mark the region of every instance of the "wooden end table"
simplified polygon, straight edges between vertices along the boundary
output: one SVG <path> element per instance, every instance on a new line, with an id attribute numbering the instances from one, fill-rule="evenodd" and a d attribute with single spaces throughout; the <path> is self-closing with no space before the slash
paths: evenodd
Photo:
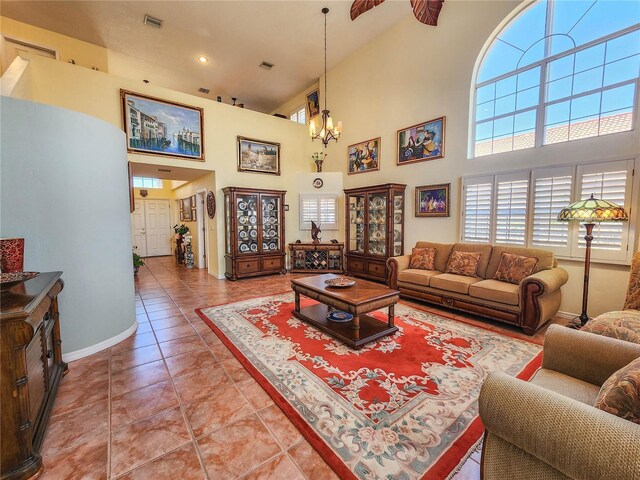
<path id="1" fill-rule="evenodd" d="M 345 288 L 329 287 L 324 281 L 338 276 L 333 274 L 323 274 L 291 280 L 291 286 L 295 294 L 295 308 L 292 313 L 295 317 L 312 325 L 342 341 L 351 348 L 358 349 L 367 343 L 395 333 L 398 329 L 394 324 L 394 306 L 398 302 L 400 292 L 389 288 L 381 284 L 354 278 L 355 285 Z M 326 318 L 331 307 L 352 314 L 354 318 L 348 322 L 333 322 Z M 367 313 L 386 307 L 388 308 L 388 321 L 384 323 Z M 321 303 L 300 308 L 300 295 L 316 300 Z"/>

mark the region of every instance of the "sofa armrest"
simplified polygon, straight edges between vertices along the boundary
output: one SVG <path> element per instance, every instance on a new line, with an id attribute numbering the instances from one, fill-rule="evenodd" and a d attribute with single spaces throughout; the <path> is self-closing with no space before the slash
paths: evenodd
<path id="1" fill-rule="evenodd" d="M 408 269 L 410 263 L 411 255 L 402 255 L 404 256 L 391 257 L 387 259 L 387 263 L 388 277 L 387 282 L 390 288 L 397 289 L 397 279 L 399 272 Z"/>
<path id="2" fill-rule="evenodd" d="M 568 281 L 569 276 L 565 269 L 557 267 L 546 270 L 542 270 L 529 276 L 524 278 L 520 283 L 520 289 L 525 288 L 527 284 L 535 282 L 541 285 L 543 289 L 542 295 L 546 295 L 559 289 Z"/>
<path id="3" fill-rule="evenodd" d="M 581 479 L 587 478 L 616 479 L 640 479 L 640 426 L 591 406 L 538 386 L 514 378 L 497 371 L 487 378 L 482 388 L 479 399 L 479 411 L 486 430 L 546 463 L 570 478 Z M 483 463 L 492 462 L 491 458 L 483 457 Z"/>
<path id="4" fill-rule="evenodd" d="M 575 330 L 557 325 L 550 325 L 545 337 L 542 367 L 546 368 L 592 384 L 600 387 L 613 373 L 637 358 L 640 358 L 640 345 L 633 343 L 604 336 Z"/>

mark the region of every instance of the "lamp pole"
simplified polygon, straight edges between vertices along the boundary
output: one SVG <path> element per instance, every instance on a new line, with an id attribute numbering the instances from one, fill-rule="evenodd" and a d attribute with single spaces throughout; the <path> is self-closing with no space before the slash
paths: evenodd
<path id="1" fill-rule="evenodd" d="M 586 234 L 584 238 L 586 243 L 584 277 L 582 307 L 582 312 L 579 318 L 581 327 L 585 325 L 589 319 L 587 312 L 590 265 L 591 245 L 593 238 L 592 232 L 595 225 L 595 223 L 586 223 L 584 225 L 586 229 Z"/>

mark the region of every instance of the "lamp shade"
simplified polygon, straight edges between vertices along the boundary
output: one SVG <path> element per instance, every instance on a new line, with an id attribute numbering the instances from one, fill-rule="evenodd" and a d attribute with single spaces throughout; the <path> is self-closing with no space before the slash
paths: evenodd
<path id="1" fill-rule="evenodd" d="M 590 198 L 573 203 L 562 209 L 558 215 L 557 220 L 561 221 L 587 223 L 612 222 L 621 222 L 628 221 L 628 215 L 623 207 L 608 201 L 594 198 L 593 193 Z"/>

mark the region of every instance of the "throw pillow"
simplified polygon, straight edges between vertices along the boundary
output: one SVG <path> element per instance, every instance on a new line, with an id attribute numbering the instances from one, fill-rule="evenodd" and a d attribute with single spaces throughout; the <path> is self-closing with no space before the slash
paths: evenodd
<path id="1" fill-rule="evenodd" d="M 480 252 L 453 251 L 450 256 L 446 271 L 448 273 L 472 277 L 476 276 L 477 271 L 481 256 Z"/>
<path id="2" fill-rule="evenodd" d="M 637 424 L 640 424 L 640 357 L 614 373 L 605 381 L 601 388 L 595 403 L 595 407 Z"/>
<path id="3" fill-rule="evenodd" d="M 414 269 L 434 270 L 435 252 L 436 252 L 434 248 L 413 248 L 409 266 L 409 268 Z"/>
<path id="4" fill-rule="evenodd" d="M 518 284 L 526 277 L 533 273 L 539 258 L 516 255 L 504 252 L 503 251 L 498 268 L 494 276 L 494 279 L 514 284 Z"/>
<path id="5" fill-rule="evenodd" d="M 634 309 L 640 309 L 640 254 L 636 253 L 633 258 L 626 299 L 623 310 Z"/>

